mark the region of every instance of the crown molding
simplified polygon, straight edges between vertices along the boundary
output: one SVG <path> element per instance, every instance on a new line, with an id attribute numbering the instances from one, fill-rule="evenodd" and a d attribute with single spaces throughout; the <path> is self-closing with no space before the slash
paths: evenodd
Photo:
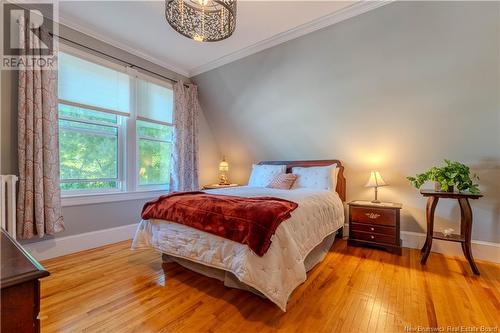
<path id="1" fill-rule="evenodd" d="M 122 50 L 133 55 L 148 61 L 164 68 L 189 78 L 189 71 L 185 69 L 173 64 L 156 58 L 148 54 L 138 50 L 130 47 L 122 43 L 110 38 L 103 35 L 91 29 L 84 27 L 73 22 L 66 18 L 62 17 L 59 12 L 59 18 L 58 23 L 66 26 L 74 30 L 82 33 L 88 36 L 110 45 L 114 47 Z"/>
<path id="2" fill-rule="evenodd" d="M 101 34 L 93 30 L 74 23 L 74 21 L 63 17 L 59 11 L 55 21 L 56 23 L 64 25 L 74 30 L 119 49 L 157 65 L 181 75 L 189 78 L 189 71 L 176 65 L 156 58 L 150 55 L 132 48 L 122 43 Z M 7 0 L 7 2 L 18 5 L 20 7 L 24 8 L 25 1 L 21 0 Z"/>
<path id="3" fill-rule="evenodd" d="M 82 26 L 69 19 L 64 17 L 59 13 L 58 23 L 62 24 L 72 29 L 80 32 L 93 38 L 167 69 L 189 78 L 214 69 L 248 56 L 315 31 L 359 15 L 396 1 L 397 0 L 362 0 L 347 7 L 309 22 L 288 30 L 256 43 L 208 62 L 204 64 L 190 69 L 182 68 L 167 61 L 161 60 L 150 55 L 142 51 L 137 50 L 93 30 Z M 22 4 L 20 0 L 7 0 L 8 2 Z"/>
<path id="4" fill-rule="evenodd" d="M 340 22 L 359 15 L 375 9 L 395 1 L 396 0 L 365 0 L 353 4 L 340 10 L 324 16 L 281 33 L 224 56 L 200 66 L 194 68 L 189 71 L 189 76 L 192 77 L 214 69 L 248 56 L 288 41 Z"/>

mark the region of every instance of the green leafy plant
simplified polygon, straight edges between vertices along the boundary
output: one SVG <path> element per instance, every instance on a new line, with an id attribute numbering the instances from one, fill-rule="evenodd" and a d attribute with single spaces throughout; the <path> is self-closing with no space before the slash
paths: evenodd
<path id="1" fill-rule="evenodd" d="M 476 194 L 480 193 L 478 184 L 473 183 L 473 180 L 479 180 L 479 177 L 475 174 L 471 175 L 469 167 L 459 162 L 452 161 L 444 159 L 445 165 L 442 167 L 433 167 L 424 173 L 418 174 L 414 177 L 406 177 L 416 188 L 420 188 L 426 181 L 433 181 L 439 184 L 442 191 L 447 191 L 454 186 L 460 191 L 464 191 L 469 190 L 470 193 Z"/>

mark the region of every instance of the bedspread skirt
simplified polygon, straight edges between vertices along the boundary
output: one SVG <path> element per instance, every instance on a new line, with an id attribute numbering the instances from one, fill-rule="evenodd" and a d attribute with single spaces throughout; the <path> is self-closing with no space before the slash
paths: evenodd
<path id="1" fill-rule="evenodd" d="M 261 297 L 266 297 L 260 291 L 241 282 L 233 273 L 217 268 L 210 267 L 203 264 L 196 263 L 186 259 L 170 256 L 167 254 L 162 254 L 162 259 L 164 263 L 175 262 L 188 269 L 211 278 L 212 278 L 222 281 L 226 287 L 239 289 L 251 292 Z M 336 234 L 328 235 L 318 246 L 316 246 L 309 254 L 304 261 L 306 271 L 308 272 L 323 260 L 333 244 Z"/>
<path id="2" fill-rule="evenodd" d="M 296 244 L 291 234 L 294 230 L 280 227 L 275 234 L 269 251 L 262 257 L 258 256 L 246 246 L 218 236 L 209 234 L 187 226 L 171 222 L 154 220 L 142 220 L 138 226 L 131 249 L 152 248 L 167 255 L 184 266 L 200 273 L 223 281 L 227 286 L 247 290 L 264 296 L 277 305 L 282 311 L 286 311 L 287 302 L 294 289 L 306 280 L 307 271 L 323 260 L 334 240 L 335 233 L 343 224 L 337 222 L 334 227 L 320 226 L 317 237 L 310 240 L 308 250 L 304 252 L 304 244 Z M 204 268 L 203 266 L 213 268 L 214 270 Z"/>

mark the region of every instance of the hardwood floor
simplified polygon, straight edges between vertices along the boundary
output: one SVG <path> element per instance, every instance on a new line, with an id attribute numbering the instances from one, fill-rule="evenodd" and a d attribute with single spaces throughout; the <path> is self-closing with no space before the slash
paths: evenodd
<path id="1" fill-rule="evenodd" d="M 448 326 L 496 327 L 496 332 L 500 331 L 500 265 L 477 261 L 482 276 L 474 276 L 464 258 L 449 258 L 432 252 L 425 269 L 419 264 L 420 252 L 404 248 L 402 257 L 382 251 L 364 248 L 348 248 L 345 241 L 336 241 L 326 259 L 308 274 L 308 280 L 293 293 L 285 314 L 270 302 L 250 293 L 224 287 L 222 283 L 189 271 L 174 263 L 166 265 L 167 277 L 164 273 L 159 254 L 153 251 L 129 251 L 130 242 L 124 242 L 42 262 L 52 275 L 42 281 L 41 322 L 43 332 L 270 332 L 274 331 L 293 332 L 408 332 L 419 327 L 443 327 L 446 333 Z"/>

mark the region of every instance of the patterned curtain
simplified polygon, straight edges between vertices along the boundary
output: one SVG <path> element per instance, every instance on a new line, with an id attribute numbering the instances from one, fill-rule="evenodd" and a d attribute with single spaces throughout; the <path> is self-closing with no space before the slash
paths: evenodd
<path id="1" fill-rule="evenodd" d="M 197 86 L 190 84 L 186 86 L 181 80 L 174 85 L 174 137 L 173 162 L 170 186 L 172 191 L 188 191 L 199 190 L 198 177 L 198 126 L 199 104 L 198 99 Z"/>
<path id="2" fill-rule="evenodd" d="M 53 234 L 64 230 L 64 224 L 61 209 L 59 178 L 58 112 L 57 81 L 57 70 L 34 68 L 24 66 L 19 68 L 18 99 L 18 148 L 19 170 L 20 177 L 17 210 L 17 236 L 24 239 L 32 238 L 35 234 L 42 238 L 45 234 Z M 21 53 L 21 60 L 28 61 L 30 57 L 37 55 L 40 46 L 38 38 L 29 38 L 24 20 L 20 19 L 19 24 L 21 45 L 26 45 Z M 50 38 L 45 31 L 39 31 L 43 34 L 42 41 Z M 53 67 L 57 69 L 57 64 Z"/>

